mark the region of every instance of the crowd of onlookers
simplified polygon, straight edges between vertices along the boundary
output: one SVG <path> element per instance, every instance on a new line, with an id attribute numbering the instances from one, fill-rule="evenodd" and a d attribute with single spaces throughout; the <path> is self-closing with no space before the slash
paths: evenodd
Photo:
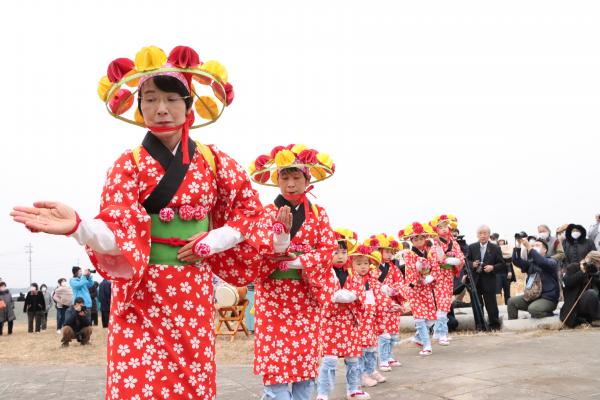
<path id="1" fill-rule="evenodd" d="M 68 281 L 64 278 L 58 279 L 56 288 L 51 293 L 46 284 L 31 283 L 29 290 L 23 297 L 23 313 L 27 316 L 28 326 L 28 333 L 38 333 L 48 328 L 48 315 L 53 306 L 56 310 L 56 322 L 57 334 L 62 335 L 61 344 L 66 348 L 74 338 L 83 345 L 88 344 L 92 333 L 92 326 L 97 326 L 99 322 L 99 317 L 103 328 L 108 328 L 111 294 L 111 282 L 105 279 L 100 284 L 92 278 L 92 270 L 83 270 L 79 267 L 72 267 L 72 276 Z M 4 282 L 0 278 L 0 335 L 4 334 L 4 328 L 6 324 L 8 336 L 13 333 L 14 322 L 16 318 L 15 309 L 15 300 Z"/>

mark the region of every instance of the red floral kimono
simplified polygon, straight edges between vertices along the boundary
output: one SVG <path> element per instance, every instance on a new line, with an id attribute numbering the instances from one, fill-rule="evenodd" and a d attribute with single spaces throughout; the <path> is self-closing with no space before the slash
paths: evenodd
<path id="1" fill-rule="evenodd" d="M 138 160 L 131 150 L 123 153 L 109 170 L 102 195 L 99 218 L 114 232 L 120 255 L 99 254 L 88 248 L 89 256 L 101 275 L 112 282 L 112 301 L 108 339 L 106 399 L 182 399 L 214 399 L 216 395 L 212 273 L 235 285 L 244 285 L 254 280 L 261 258 L 256 249 L 272 245 L 271 229 L 258 219 L 264 215 L 257 193 L 253 190 L 243 168 L 227 155 L 210 145 L 216 167 L 214 172 L 197 148 L 179 188 L 169 203 L 169 207 L 176 208 L 184 205 L 203 206 L 208 212 L 212 229 L 226 225 L 238 230 L 246 240 L 223 253 L 213 255 L 194 265 L 161 265 L 149 264 L 151 245 L 151 218 L 142 204 L 165 174 L 165 169 L 141 146 Z M 126 279 L 125 271 L 132 271 L 134 275 Z"/>
<path id="2" fill-rule="evenodd" d="M 420 319 L 436 320 L 436 307 L 433 288 L 434 290 L 435 282 L 427 284 L 422 280 L 424 276 L 416 269 L 419 262 L 423 271 L 429 270 L 431 275 L 435 278 L 438 274 L 439 266 L 435 260 L 425 255 L 419 255 L 415 252 L 415 248 L 405 254 L 405 279 L 407 296 L 410 302 L 413 318 Z"/>
<path id="3" fill-rule="evenodd" d="M 398 292 L 398 295 L 391 297 L 394 302 L 401 304 L 405 300 L 403 295 L 405 292 L 405 285 L 404 278 L 400 270 L 392 261 L 380 265 L 380 272 L 382 267 L 387 266 L 388 271 L 381 285 L 386 285 Z M 382 314 L 382 318 L 380 326 L 380 330 L 379 334 L 387 333 L 392 334 L 397 334 L 399 333 L 401 313 L 391 313 L 387 312 Z"/>
<path id="4" fill-rule="evenodd" d="M 303 269 L 290 270 L 283 272 L 278 270 L 270 274 L 275 263 L 268 260 L 264 265 L 264 269 L 255 283 L 255 316 L 254 373 L 263 376 L 264 385 L 281 384 L 309 380 L 317 377 L 320 354 L 320 338 L 319 334 L 321 307 L 332 298 L 334 286 L 334 276 L 331 270 L 331 260 L 337 245 L 334 233 L 330 226 L 328 217 L 323 208 L 316 206 L 308 214 L 308 218 L 302 224 L 292 238 L 290 248 L 302 249 L 303 254 L 299 255 Z M 265 208 L 275 218 L 278 207 L 274 205 L 269 205 Z"/>
<path id="5" fill-rule="evenodd" d="M 334 292 L 342 288 L 352 292 L 357 296 L 357 300 L 351 303 L 335 303 L 331 301 L 327 302 L 322 309 L 321 333 L 322 339 L 322 356 L 353 357 L 359 357 L 362 353 L 362 348 L 360 342 L 358 319 L 360 319 L 365 298 L 365 290 L 363 278 L 354 272 L 348 275 L 343 287 L 334 273 L 335 284 L 335 288 Z"/>
<path id="6" fill-rule="evenodd" d="M 359 325 L 361 344 L 361 348 L 367 348 L 376 347 L 378 343 L 378 336 L 385 331 L 387 321 L 399 318 L 400 313 L 390 311 L 395 303 L 393 299 L 385 294 L 381 290 L 381 284 L 378 279 L 379 271 L 369 271 L 366 281 L 373 295 L 374 304 L 365 304 Z"/>
<path id="7" fill-rule="evenodd" d="M 434 292 L 438 311 L 446 312 L 450 312 L 453 295 L 453 280 L 454 276 L 459 276 L 464 262 L 464 256 L 459 245 L 453 238 L 449 238 L 446 243 L 436 238 L 434 246 L 430 252 L 431 256 L 439 266 L 439 269 L 436 269 Z M 462 264 L 455 266 L 444 264 L 445 257 L 454 257 L 459 259 Z M 444 254 L 441 259 L 438 252 Z M 441 252 L 437 251 L 441 248 Z"/>

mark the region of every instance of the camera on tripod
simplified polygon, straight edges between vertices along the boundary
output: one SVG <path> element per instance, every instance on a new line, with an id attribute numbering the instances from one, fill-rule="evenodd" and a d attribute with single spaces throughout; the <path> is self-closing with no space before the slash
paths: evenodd
<path id="1" fill-rule="evenodd" d="M 514 234 L 516 235 L 514 235 L 515 240 L 519 240 L 523 239 L 528 238 L 528 234 L 526 232 L 522 231 Z"/>

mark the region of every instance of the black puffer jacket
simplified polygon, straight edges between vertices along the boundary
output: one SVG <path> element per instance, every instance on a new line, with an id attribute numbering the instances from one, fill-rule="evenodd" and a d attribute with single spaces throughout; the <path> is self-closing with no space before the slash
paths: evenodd
<path id="1" fill-rule="evenodd" d="M 568 314 L 569 316 L 565 323 L 566 326 L 573 328 L 582 322 L 578 316 L 576 310 L 571 311 L 581 293 L 587 284 L 587 289 L 592 289 L 599 293 L 600 293 L 600 279 L 597 277 L 592 277 L 590 282 L 590 276 L 581 271 L 579 263 L 572 263 L 566 267 L 563 282 L 564 286 L 563 289 L 564 303 L 560 311 L 560 320 L 564 322 Z"/>
<path id="2" fill-rule="evenodd" d="M 591 251 L 596 250 L 594 243 L 586 237 L 586 231 L 583 226 L 574 224 L 569 224 L 565 233 L 566 239 L 562 243 L 565 255 L 563 265 L 568 265 L 572 263 L 579 263 Z M 572 236 L 573 229 L 577 229 L 582 234 L 576 241 Z"/>

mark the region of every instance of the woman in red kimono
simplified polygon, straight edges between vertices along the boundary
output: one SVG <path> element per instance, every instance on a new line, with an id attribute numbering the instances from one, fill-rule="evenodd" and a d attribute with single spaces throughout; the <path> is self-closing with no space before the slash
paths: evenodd
<path id="1" fill-rule="evenodd" d="M 283 399 L 310 400 L 317 374 L 320 351 L 320 321 L 321 307 L 331 299 L 335 289 L 334 276 L 331 270 L 331 261 L 333 253 L 338 247 L 326 213 L 323 208 L 308 201 L 306 195 L 313 187 L 306 187 L 313 178 L 315 183 L 330 177 L 334 171 L 334 166 L 329 156 L 302 145 L 276 146 L 269 155 L 261 155 L 250 166 L 251 178 L 258 183 L 278 187 L 281 194 L 265 209 L 282 223 L 273 248 L 282 255 L 279 262 L 268 261 L 255 282 L 255 346 L 254 373 L 263 376 L 264 390 L 266 399 Z M 290 217 L 278 218 L 276 214 L 282 212 Z"/>
<path id="2" fill-rule="evenodd" d="M 225 69 L 215 60 L 202 64 L 194 50 L 179 45 L 168 55 L 153 46 L 142 49 L 133 60 L 119 58 L 110 64 L 107 76 L 102 78 L 99 91 L 111 115 L 149 129 L 140 147 L 124 152 L 109 170 L 102 194 L 99 215 L 94 219 L 81 220 L 72 207 L 57 202 L 36 202 L 33 207 L 15 207 L 12 217 L 32 231 L 71 236 L 87 248 L 91 260 L 103 277 L 112 281 L 112 301 L 108 339 L 106 399 L 179 398 L 214 399 L 216 395 L 212 273 L 235 285 L 242 286 L 253 280 L 261 263 L 259 250 L 271 248 L 273 237 L 268 218 L 263 221 L 264 213 L 259 199 L 243 169 L 230 157 L 213 146 L 207 146 L 189 139 L 187 130 L 216 121 L 220 113 L 217 102 L 224 107 L 231 103 L 233 94 Z M 124 85 L 137 88 L 138 98 L 135 119 L 128 119 L 123 115 L 133 103 L 133 95 Z M 201 88 L 192 84 L 194 79 L 215 95 L 199 96 L 193 108 L 193 97 Z M 194 109 L 208 122 L 193 127 Z"/>
<path id="3" fill-rule="evenodd" d="M 395 253 L 399 251 L 399 242 L 392 236 L 384 234 L 372 236 L 364 243 L 378 250 L 382 256 L 382 260 L 378 267 L 380 272 L 378 279 L 381 284 L 382 292 L 400 305 L 405 301 L 402 295 L 404 291 L 404 277 L 399 267 L 393 258 Z M 397 367 L 403 365 L 393 356 L 393 347 L 399 340 L 400 317 L 402 313 L 384 313 L 378 340 L 379 362 L 379 370 L 386 372 L 391 371 L 391 367 Z"/>
<path id="4" fill-rule="evenodd" d="M 352 266 L 348 261 L 348 250 L 352 250 L 356 245 L 357 235 L 350 230 L 337 228 L 335 232 L 338 244 L 338 248 L 334 253 L 332 261 L 332 269 L 335 275 L 335 291 L 330 301 L 322 307 L 321 324 L 322 350 L 322 360 L 317 381 L 317 400 L 327 400 L 335 385 L 335 379 L 338 357 L 343 357 L 346 368 L 346 383 L 348 399 L 370 399 L 369 395 L 360 390 L 361 384 L 359 358 L 362 354 L 360 343 L 358 320 L 361 314 L 365 295 L 363 278 L 352 271 Z"/>
<path id="5" fill-rule="evenodd" d="M 407 296 L 410 302 L 412 313 L 416 327 L 415 343 L 422 348 L 419 355 L 426 356 L 432 353 L 428 326 L 433 325 L 436 315 L 436 308 L 434 294 L 434 277 L 438 275 L 439 265 L 429 254 L 426 247 L 426 240 L 436 235 L 433 230 L 428 224 L 422 224 L 416 222 L 405 227 L 403 231 L 404 238 L 411 241 L 412 249 L 404 255 L 405 265 L 405 279 Z"/>
<path id="6" fill-rule="evenodd" d="M 464 263 L 464 256 L 459 245 L 453 237 L 452 232 L 457 226 L 457 219 L 452 214 L 436 216 L 430 223 L 438 236 L 434 241 L 434 245 L 431 252 L 431 255 L 439 266 L 438 274 L 435 278 L 436 282 L 434 290 L 437 309 L 437 318 L 434 327 L 433 340 L 437 339 L 439 344 L 445 346 L 449 345 L 448 328 L 448 319 L 447 315 L 450 311 L 452 302 L 453 292 L 453 280 L 455 276 L 459 276 Z"/>

